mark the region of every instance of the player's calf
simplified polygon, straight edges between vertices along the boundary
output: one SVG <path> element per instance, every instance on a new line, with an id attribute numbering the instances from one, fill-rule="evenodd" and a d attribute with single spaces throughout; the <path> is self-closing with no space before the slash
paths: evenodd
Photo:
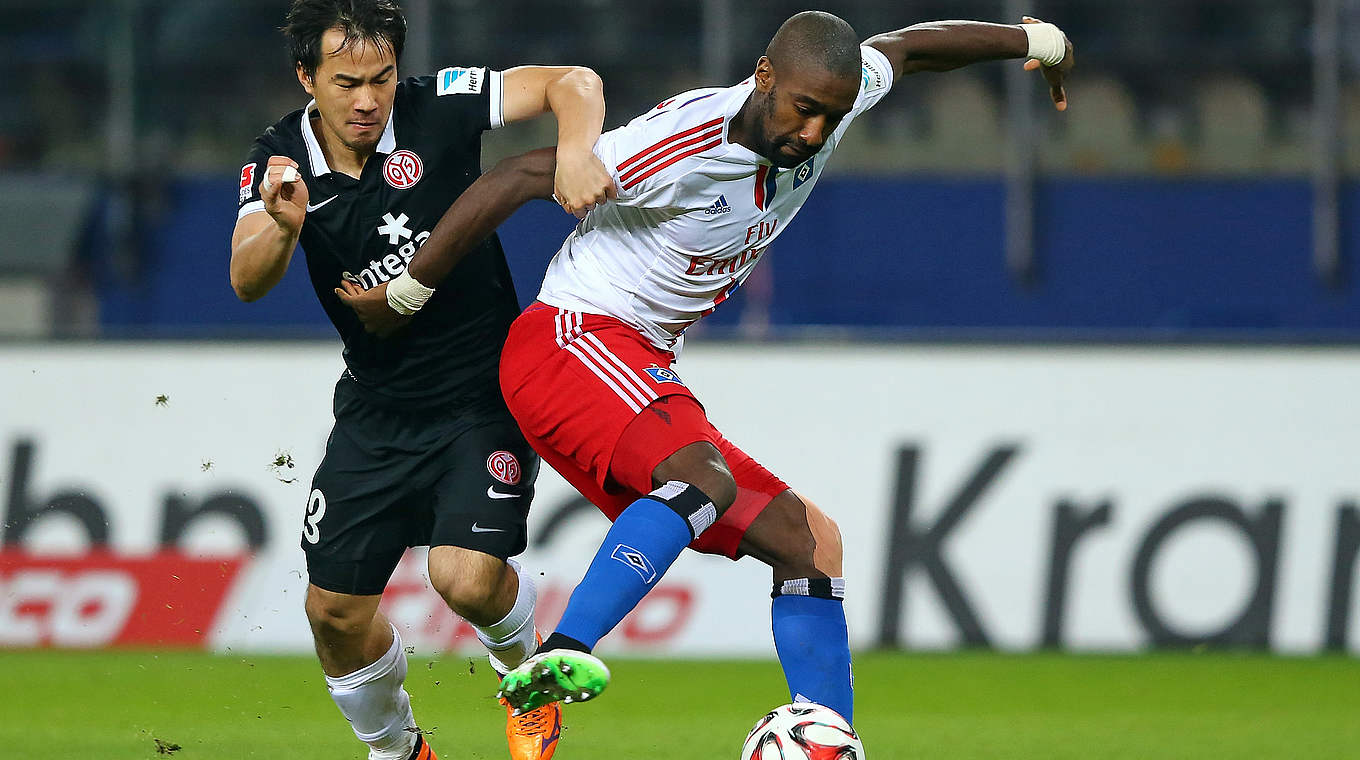
<path id="1" fill-rule="evenodd" d="M 716 505 L 703 491 L 688 483 L 672 480 L 632 503 L 616 519 L 582 580 L 573 592 L 556 631 L 539 650 L 566 648 L 588 651 L 627 615 L 661 578 L 688 544 L 715 523 L 718 517 Z"/>
<path id="2" fill-rule="evenodd" d="M 777 582 L 789 579 L 819 577 L 841 577 L 843 564 L 843 543 L 838 525 L 813 502 L 790 489 L 778 495 L 760 512 L 743 537 L 740 547 L 740 554 L 752 556 L 770 566 Z"/>
<path id="3" fill-rule="evenodd" d="M 433 757 L 420 738 L 404 683 L 407 672 L 407 662 L 400 637 L 395 627 L 390 627 L 391 644 L 378 658 L 358 669 L 341 675 L 325 675 L 325 682 L 332 699 L 350 724 L 357 738 L 369 746 L 369 760 L 406 760 L 410 758 Z"/>
<path id="4" fill-rule="evenodd" d="M 518 665 L 534 651 L 536 643 L 534 620 L 537 592 L 532 576 L 513 560 L 503 560 L 480 552 L 448 546 L 431 548 L 428 564 L 432 583 L 453 611 L 473 624 L 479 639 L 488 650 L 492 666 L 501 674 Z"/>
<path id="5" fill-rule="evenodd" d="M 490 554 L 451 546 L 436 546 L 429 552 L 428 567 L 432 584 L 453 610 L 473 624 L 479 640 L 488 649 L 491 666 L 501 676 L 522 663 L 533 651 L 538 639 L 533 619 L 538 592 L 531 576 L 515 560 L 502 560 Z M 551 760 L 561 735 L 561 711 L 556 703 L 520 713 L 507 704 L 506 737 L 511 760 Z"/>
<path id="6" fill-rule="evenodd" d="M 843 606 L 846 585 L 842 574 L 842 538 L 835 522 L 808 500 L 789 490 L 776 497 L 750 526 L 741 549 L 772 566 L 774 581 L 771 610 L 773 635 L 793 701 L 813 701 L 830 707 L 853 722 L 853 684 L 847 629 Z"/>
<path id="7" fill-rule="evenodd" d="M 378 659 L 389 648 L 389 624 L 377 614 L 380 596 L 353 595 L 330 592 L 311 584 L 305 603 L 305 611 L 313 636 L 314 644 L 324 672 L 330 675 L 339 675 L 352 672 Z"/>
<path id="8" fill-rule="evenodd" d="M 695 485 L 672 480 L 631 504 L 617 517 L 584 577 L 573 592 L 556 631 L 540 646 L 540 653 L 506 675 L 502 682 L 501 696 L 517 709 L 526 710 L 557 701 L 586 701 L 598 695 L 608 683 L 608 669 L 589 653 L 600 639 L 615 627 L 660 579 L 687 545 L 715 523 L 719 514 L 713 501 Z"/>

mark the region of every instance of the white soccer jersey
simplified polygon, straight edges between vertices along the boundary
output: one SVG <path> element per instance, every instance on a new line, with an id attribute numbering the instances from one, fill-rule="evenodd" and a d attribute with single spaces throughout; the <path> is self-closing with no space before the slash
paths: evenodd
<path id="1" fill-rule="evenodd" d="M 603 134 L 594 150 L 617 181 L 618 200 L 595 208 L 568 237 L 548 268 L 538 300 L 567 310 L 613 316 L 637 328 L 657 347 L 676 350 L 682 332 L 731 296 L 801 208 L 850 123 L 889 92 L 893 79 L 892 66 L 882 52 L 864 45 L 862 83 L 856 103 L 816 155 L 793 169 L 779 169 L 746 147 L 728 141 L 728 125 L 755 88 L 752 78 L 734 87 L 694 90 L 669 99 L 625 126 Z"/>

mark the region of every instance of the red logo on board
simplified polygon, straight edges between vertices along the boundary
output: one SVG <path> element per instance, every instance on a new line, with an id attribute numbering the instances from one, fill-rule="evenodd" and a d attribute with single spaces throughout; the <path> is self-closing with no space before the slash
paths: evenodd
<path id="1" fill-rule="evenodd" d="M 79 556 L 44 556 L 6 549 L 0 557 L 0 641 L 7 647 L 103 648 L 110 646 L 206 646 L 216 621 L 226 612 L 223 606 L 241 571 L 248 565 L 249 556 L 235 556 L 218 559 L 197 558 L 172 550 L 139 556 L 126 556 L 98 549 Z"/>
<path id="2" fill-rule="evenodd" d="M 408 189 L 416 184 L 421 178 L 423 174 L 423 164 L 419 156 L 410 150 L 398 150 L 390 155 L 384 163 L 383 172 L 386 181 L 396 189 Z"/>
<path id="3" fill-rule="evenodd" d="M 497 451 L 489 456 L 487 462 L 488 471 L 496 480 L 509 485 L 515 485 L 519 483 L 522 473 L 521 467 L 516 457 L 508 451 Z"/>

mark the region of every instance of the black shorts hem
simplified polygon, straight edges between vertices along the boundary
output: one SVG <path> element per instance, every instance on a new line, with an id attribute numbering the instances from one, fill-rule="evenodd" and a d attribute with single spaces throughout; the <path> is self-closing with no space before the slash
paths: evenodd
<path id="1" fill-rule="evenodd" d="M 446 546 L 479 552 L 505 560 L 523 553 L 527 547 L 526 534 L 522 532 L 514 536 L 501 533 L 478 533 L 466 536 L 439 538 L 432 538 L 429 545 L 431 549 L 441 546 Z"/>
<path id="2" fill-rule="evenodd" d="M 366 596 L 383 594 L 393 572 L 404 554 L 405 548 L 353 560 L 342 560 L 306 553 L 306 560 L 310 583 L 326 591 L 342 594 Z"/>

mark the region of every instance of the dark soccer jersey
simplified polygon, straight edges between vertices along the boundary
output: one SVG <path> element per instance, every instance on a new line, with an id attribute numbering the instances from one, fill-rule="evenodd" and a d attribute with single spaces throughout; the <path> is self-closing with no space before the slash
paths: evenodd
<path id="1" fill-rule="evenodd" d="M 365 332 L 357 317 L 333 292 L 343 278 L 369 289 L 400 274 L 449 206 L 480 174 L 481 132 L 501 126 L 501 74 L 484 68 L 450 68 L 433 75 L 408 79 L 397 84 L 393 109 L 374 156 L 367 161 L 359 179 L 330 170 L 314 132 L 324 128 L 319 119 L 308 117 L 315 104 L 289 114 L 258 137 L 240 177 L 239 216 L 265 211 L 258 190 L 270 155 L 285 155 L 296 161 L 310 195 L 300 240 L 316 295 L 344 342 L 344 358 L 351 374 L 372 398 L 391 405 L 422 407 L 477 400 L 498 390 L 497 372 L 500 350 L 518 305 L 502 248 L 494 235 L 469 254 L 444 282 L 436 284 L 436 293 L 403 331 L 383 340 Z"/>

